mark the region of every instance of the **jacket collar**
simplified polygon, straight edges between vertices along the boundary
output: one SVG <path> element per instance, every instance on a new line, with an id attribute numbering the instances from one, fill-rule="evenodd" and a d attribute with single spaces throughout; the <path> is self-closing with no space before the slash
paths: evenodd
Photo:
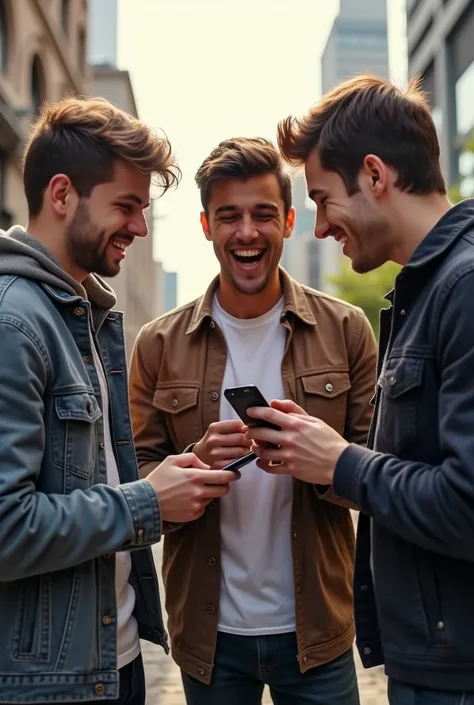
<path id="1" fill-rule="evenodd" d="M 313 312 L 308 304 L 306 295 L 305 288 L 289 276 L 289 275 L 281 266 L 279 270 L 283 293 L 284 303 L 284 315 L 290 312 L 307 325 L 315 325 L 316 323 Z M 205 320 L 212 321 L 212 303 L 214 295 L 219 285 L 219 275 L 213 279 L 204 295 L 195 302 L 191 321 L 187 329 L 186 333 L 191 334 L 197 331 L 201 326 Z"/>

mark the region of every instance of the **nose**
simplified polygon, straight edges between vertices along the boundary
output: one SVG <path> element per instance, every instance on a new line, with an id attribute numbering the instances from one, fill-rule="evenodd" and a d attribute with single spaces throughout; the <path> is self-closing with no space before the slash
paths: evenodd
<path id="1" fill-rule="evenodd" d="M 322 208 L 317 208 L 315 220 L 315 229 L 314 234 L 317 239 L 323 239 L 327 236 L 330 229 L 329 223 L 325 214 Z"/>
<path id="2" fill-rule="evenodd" d="M 245 214 L 240 223 L 238 231 L 236 234 L 239 239 L 246 242 L 250 242 L 258 237 L 258 232 L 253 222 L 252 218 L 249 214 Z"/>
<path id="3" fill-rule="evenodd" d="M 128 225 L 129 232 L 133 235 L 137 237 L 146 237 L 148 234 L 148 225 L 145 217 L 143 213 L 136 216 Z"/>

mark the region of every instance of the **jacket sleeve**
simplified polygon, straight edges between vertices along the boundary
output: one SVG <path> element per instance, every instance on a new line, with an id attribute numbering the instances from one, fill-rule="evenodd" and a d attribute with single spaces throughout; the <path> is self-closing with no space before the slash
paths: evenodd
<path id="1" fill-rule="evenodd" d="M 360 510 L 372 517 L 380 524 L 410 542 L 431 551 L 474 562 L 474 386 L 472 382 L 474 366 L 474 327 L 472 323 L 472 303 L 474 299 L 474 272 L 468 272 L 459 278 L 447 297 L 439 315 L 434 316 L 437 338 L 438 365 L 440 377 L 438 416 L 438 432 L 443 462 L 435 466 L 419 462 L 407 461 L 352 445 L 344 451 L 337 465 L 334 480 L 335 492 L 359 505 Z"/>
<path id="2" fill-rule="evenodd" d="M 349 373 L 351 386 L 348 397 L 346 419 L 344 435 L 345 439 L 352 443 L 365 446 L 367 440 L 373 409 L 370 400 L 374 394 L 376 375 L 377 345 L 372 328 L 365 314 L 359 309 L 355 309 L 347 336 L 349 345 Z M 315 488 L 319 497 L 328 501 L 355 509 L 359 508 L 356 503 L 352 500 L 338 496 L 333 487 L 327 487 L 318 484 Z"/>
<path id="3" fill-rule="evenodd" d="M 43 467 L 46 438 L 44 395 L 51 370 L 49 357 L 34 333 L 22 323 L 4 315 L 0 320 L 0 533 L 0 581 L 5 582 L 64 569 L 109 553 L 138 548 L 157 542 L 160 538 L 161 528 L 159 504 L 152 486 L 146 481 L 137 481 L 114 488 L 99 484 L 84 491 L 76 490 L 68 495 L 44 493 L 36 490 Z"/>

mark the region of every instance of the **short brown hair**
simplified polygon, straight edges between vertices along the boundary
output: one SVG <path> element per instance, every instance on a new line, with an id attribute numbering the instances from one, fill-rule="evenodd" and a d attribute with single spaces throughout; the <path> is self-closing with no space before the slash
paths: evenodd
<path id="1" fill-rule="evenodd" d="M 420 78 L 413 79 L 405 91 L 380 78 L 370 75 L 360 75 L 342 83 L 329 92 L 302 118 L 289 117 L 278 124 L 278 145 L 285 159 L 292 165 L 299 166 L 304 164 L 313 148 L 317 147 L 323 168 L 338 173 L 343 179 L 350 195 L 358 190 L 358 176 L 366 154 L 375 154 L 398 173 L 396 186 L 405 192 L 422 195 L 437 192 L 446 194 L 446 187 L 439 161 L 440 151 L 438 138 L 425 95 L 420 87 Z"/>
<path id="2" fill-rule="evenodd" d="M 54 104 L 44 105 L 34 125 L 24 154 L 23 171 L 23 180 L 30 218 L 38 215 L 41 210 L 44 192 L 54 175 L 60 173 L 67 174 L 80 197 L 88 197 L 95 186 L 112 180 L 116 160 L 122 160 L 135 167 L 140 171 L 154 176 L 157 183 L 164 191 L 179 182 L 180 172 L 174 161 L 168 140 L 153 134 L 149 127 L 139 120 L 102 98 L 65 98 Z"/>
<path id="3" fill-rule="evenodd" d="M 279 183 L 286 216 L 292 206 L 291 180 L 290 175 L 285 171 L 282 159 L 272 142 L 263 138 L 233 138 L 221 142 L 204 161 L 198 170 L 195 179 L 200 191 L 203 209 L 207 213 L 210 200 L 213 182 L 224 179 L 234 179 L 247 180 L 255 176 L 270 174 L 275 174 Z"/>

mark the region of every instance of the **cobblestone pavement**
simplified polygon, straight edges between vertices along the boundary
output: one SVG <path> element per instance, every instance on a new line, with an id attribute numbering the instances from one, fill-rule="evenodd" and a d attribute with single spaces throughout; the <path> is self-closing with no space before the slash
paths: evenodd
<path id="1" fill-rule="evenodd" d="M 143 654 L 147 679 L 147 705 L 185 705 L 179 670 L 170 657 L 166 656 L 162 649 L 147 642 L 143 642 Z M 387 705 L 385 677 L 381 671 L 377 669 L 364 670 L 358 662 L 358 675 L 361 705 Z M 161 563 L 161 543 L 155 549 L 155 560 L 158 568 Z M 271 705 L 271 698 L 266 690 L 263 701 L 263 705 Z M 164 590 L 161 584 L 162 596 Z"/>

